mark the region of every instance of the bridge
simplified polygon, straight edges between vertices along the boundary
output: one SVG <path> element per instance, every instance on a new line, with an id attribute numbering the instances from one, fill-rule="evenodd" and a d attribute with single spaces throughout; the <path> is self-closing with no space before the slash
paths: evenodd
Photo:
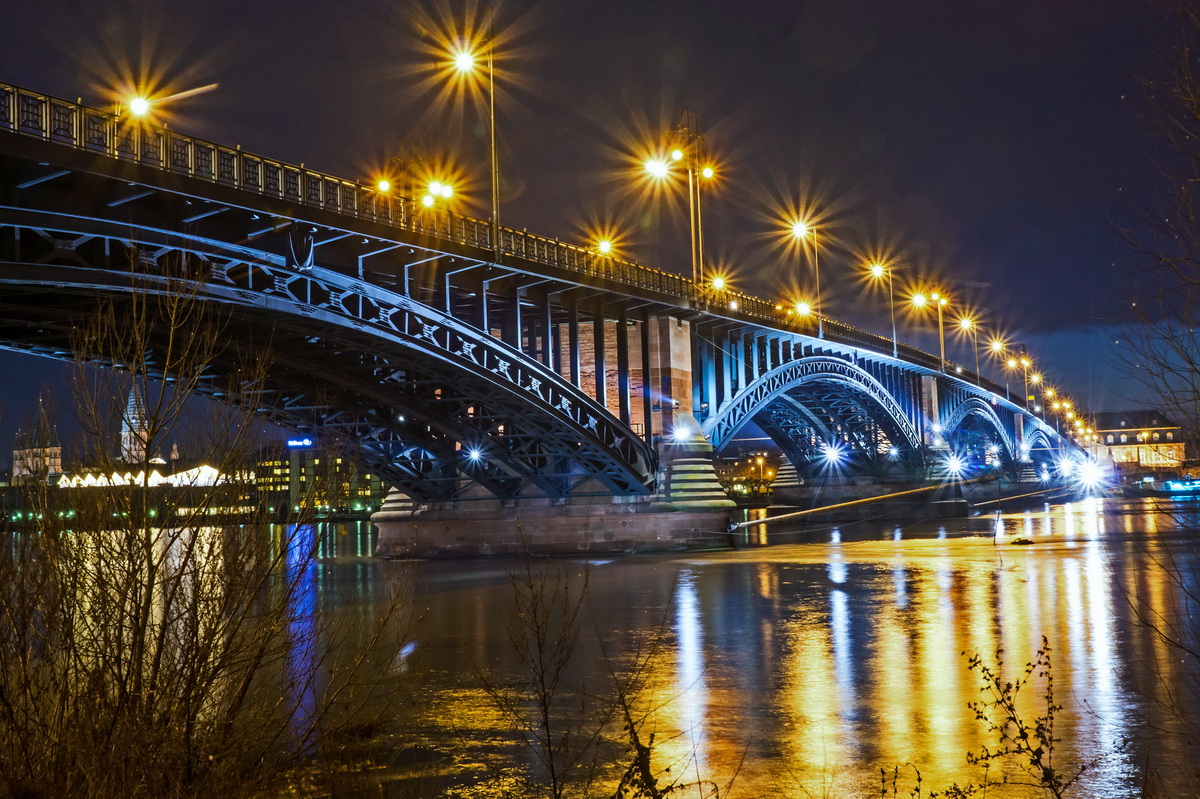
<path id="1" fill-rule="evenodd" d="M 523 503 L 634 502 L 670 494 L 672 450 L 721 451 L 751 424 L 771 438 L 802 477 L 826 468 L 831 451 L 852 471 L 930 473 L 946 452 L 1039 469 L 1069 442 L 1003 387 L 959 364 L 827 317 L 821 327 L 757 297 L 696 285 L 692 280 L 569 243 L 423 205 L 370 184 L 337 177 L 10 85 L 0 83 L 0 347 L 57 358 L 95 357 L 70 339 L 72 318 L 83 299 L 163 295 L 180 285 L 228 315 L 230 340 L 269 344 L 274 356 L 260 412 L 277 425 L 350 446 L 365 466 L 418 503 L 446 507 L 480 499 L 507 506 Z M 207 391 L 218 398 L 238 362 L 232 354 L 214 365 Z"/>

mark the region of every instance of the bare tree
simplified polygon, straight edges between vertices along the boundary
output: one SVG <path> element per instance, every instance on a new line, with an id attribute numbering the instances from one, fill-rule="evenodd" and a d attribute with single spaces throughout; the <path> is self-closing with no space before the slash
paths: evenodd
<path id="1" fill-rule="evenodd" d="M 304 518 L 269 528 L 243 476 L 251 474 L 262 425 L 252 415 L 263 399 L 270 358 L 229 333 L 230 320 L 200 299 L 196 263 L 145 266 L 135 257 L 127 298 L 101 300 L 74 325 L 74 349 L 81 356 L 73 394 L 95 485 L 68 490 L 39 486 L 28 497 L 39 521 L 8 532 L 8 549 L 0 559 L 0 794 L 24 796 L 241 796 L 322 779 L 349 750 L 344 744 L 386 719 L 386 696 L 395 696 L 391 658 L 402 642 L 408 597 L 398 589 L 356 649 L 340 651 L 335 612 L 323 608 L 315 581 L 317 536 Z M 158 461 L 179 442 L 205 459 L 184 485 L 157 484 L 165 466 Z M 222 396 L 223 403 L 196 403 L 200 391 Z M 217 364 L 234 364 L 221 379 Z"/>
<path id="2" fill-rule="evenodd" d="M 1135 320 L 1125 337 L 1125 365 L 1146 393 L 1183 428 L 1184 438 L 1194 447 L 1200 440 L 1200 1 L 1171 0 L 1172 40 L 1160 44 L 1157 63 L 1143 80 L 1149 107 L 1148 119 L 1165 147 L 1158 165 L 1163 193 L 1140 211 L 1138 223 L 1127 234 L 1142 265 L 1131 287 Z M 1141 743 L 1146 795 L 1166 795 L 1175 786 L 1200 784 L 1200 770 L 1195 767 L 1193 743 L 1200 735 L 1200 723 L 1193 709 L 1200 698 L 1200 628 L 1195 617 L 1200 598 L 1196 588 L 1200 570 L 1191 554 L 1164 541 L 1140 547 L 1142 579 L 1125 590 L 1124 598 L 1134 618 L 1172 657 L 1141 662 L 1138 690 L 1151 710 L 1145 724 L 1146 738 Z M 1164 505 L 1155 511 L 1171 517 L 1179 529 L 1194 530 L 1194 511 Z M 1193 749 L 1189 755 L 1181 757 L 1177 745 L 1164 745 L 1166 737 Z"/>
<path id="3" fill-rule="evenodd" d="M 613 709 L 606 697 L 592 694 L 578 678 L 578 649 L 581 630 L 581 614 L 587 594 L 587 572 L 575 581 L 560 562 L 536 562 L 527 550 L 520 567 L 508 574 L 514 602 L 512 618 L 506 626 L 508 641 L 519 667 L 515 679 L 503 680 L 478 664 L 474 664 L 478 681 L 494 707 L 507 720 L 537 764 L 542 779 L 534 779 L 552 799 L 588 795 L 599 766 L 599 744 Z"/>
<path id="4" fill-rule="evenodd" d="M 1166 148 L 1159 162 L 1163 194 L 1137 212 L 1138 222 L 1125 233 L 1139 257 L 1140 267 L 1130 280 L 1131 306 L 1135 318 L 1124 338 L 1124 365 L 1144 391 L 1182 426 L 1188 439 L 1200 436 L 1200 260 L 1200 5 L 1193 0 L 1180 0 L 1174 5 L 1176 39 L 1161 48 L 1157 67 L 1143 79 L 1149 105 L 1148 119 Z"/>

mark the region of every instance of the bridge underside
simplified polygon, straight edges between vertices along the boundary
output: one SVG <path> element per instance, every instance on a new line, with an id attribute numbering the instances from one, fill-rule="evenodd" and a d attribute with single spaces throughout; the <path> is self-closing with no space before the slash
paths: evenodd
<path id="1" fill-rule="evenodd" d="M 904 437 L 893 422 L 858 391 L 848 385 L 830 382 L 806 384 L 781 395 L 753 417 L 754 423 L 768 435 L 801 474 L 815 474 L 835 466 L 850 470 L 872 471 L 884 464 L 894 464 L 902 452 L 907 452 L 906 463 L 920 462 L 920 453 L 906 447 Z"/>
<path id="2" fill-rule="evenodd" d="M 378 289 L 354 291 L 342 277 L 319 269 L 306 272 L 200 247 L 197 241 L 167 243 L 152 231 L 140 231 L 97 235 L 95 219 L 83 225 L 63 218 L 32 221 L 24 212 L 19 220 L 0 219 L 0 288 L 0 347 L 63 359 L 103 359 L 106 353 L 83 351 L 74 330 L 100 299 L 113 302 L 119 315 L 135 293 L 146 298 L 181 289 L 214 309 L 229 344 L 210 367 L 204 393 L 222 400 L 249 350 L 269 353 L 270 372 L 257 411 L 276 424 L 349 449 L 368 468 L 417 499 L 445 501 L 482 495 L 504 499 L 648 493 L 652 488 L 653 456 L 644 442 L 585 395 L 487 335 Z M 150 352 L 150 369 L 169 379 L 156 352 Z M 21 259 L 11 259 L 18 239 Z"/>

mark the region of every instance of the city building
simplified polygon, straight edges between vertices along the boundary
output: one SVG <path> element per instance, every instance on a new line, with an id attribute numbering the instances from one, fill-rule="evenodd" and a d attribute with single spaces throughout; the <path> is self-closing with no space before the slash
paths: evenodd
<path id="1" fill-rule="evenodd" d="M 1111 459 L 1119 473 L 1129 473 L 1146 470 L 1159 471 L 1175 471 L 1182 467 L 1186 458 L 1186 444 L 1181 427 L 1169 419 L 1161 411 L 1147 410 L 1096 413 L 1093 420 L 1096 437 L 1095 454 L 1098 459 Z"/>
<path id="2" fill-rule="evenodd" d="M 38 413 L 33 426 L 30 430 L 18 430 L 15 439 L 15 446 L 12 456 L 11 484 L 14 486 L 53 482 L 63 471 L 62 462 L 62 451 L 56 428 L 51 424 L 43 402 L 39 398 Z"/>
<path id="3" fill-rule="evenodd" d="M 147 416 L 144 399 L 136 385 L 130 391 L 125 410 L 122 416 L 120 430 L 120 460 L 129 463 L 143 463 L 148 457 L 148 441 Z"/>
<path id="4" fill-rule="evenodd" d="M 353 459 L 318 448 L 310 438 L 293 438 L 286 441 L 284 445 L 272 447 L 261 456 L 255 469 L 255 482 L 260 503 L 277 508 L 305 509 L 331 513 L 349 513 L 375 510 L 382 502 L 388 489 L 378 477 L 361 471 Z"/>

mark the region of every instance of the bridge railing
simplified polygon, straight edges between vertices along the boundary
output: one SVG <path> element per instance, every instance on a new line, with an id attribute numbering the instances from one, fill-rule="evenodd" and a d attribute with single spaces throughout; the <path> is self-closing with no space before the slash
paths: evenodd
<path id="1" fill-rule="evenodd" d="M 487 221 L 421 205 L 370 186 L 193 137 L 160 126 L 0 82 L 0 129 L 93 153 L 309 207 L 317 208 L 492 251 L 492 225 Z M 534 262 L 569 270 L 728 312 L 807 335 L 816 335 L 816 320 L 790 318 L 781 307 L 760 298 L 729 290 L 711 291 L 694 286 L 691 279 L 569 243 L 502 226 L 498 228 L 498 251 Z M 826 340 L 890 354 L 893 340 L 828 318 L 822 320 Z M 907 345 L 899 345 L 898 353 L 910 362 L 938 370 L 940 358 Z"/>
<path id="2" fill-rule="evenodd" d="M 494 249 L 490 222 L 438 209 L 427 209 L 409 198 L 398 197 L 370 186 L 187 135 L 115 113 L 0 83 L 0 129 L 127 161 L 265 196 L 426 234 L 485 249 Z M 691 297 L 691 281 L 683 277 L 522 230 L 499 227 L 499 251 L 532 261 L 608 278 L 627 285 L 683 299 Z"/>

